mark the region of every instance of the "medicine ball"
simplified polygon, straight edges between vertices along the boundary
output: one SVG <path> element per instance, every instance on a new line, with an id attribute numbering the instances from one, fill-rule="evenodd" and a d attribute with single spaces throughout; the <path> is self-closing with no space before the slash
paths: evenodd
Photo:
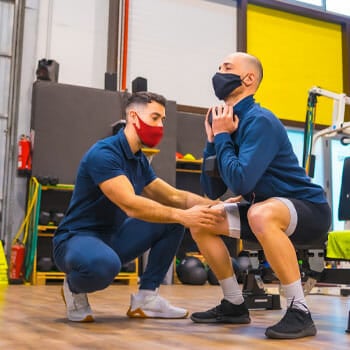
<path id="1" fill-rule="evenodd" d="M 180 265 L 179 263 L 178 268 L 182 268 L 185 266 L 190 268 L 193 267 L 203 267 L 204 269 L 204 265 L 199 258 L 192 256 L 186 256 L 185 258 L 181 260 Z"/>
<path id="2" fill-rule="evenodd" d="M 52 270 L 54 266 L 54 264 L 51 257 L 40 257 L 37 262 L 37 267 L 38 271 L 40 271 L 47 272 Z"/>
<path id="3" fill-rule="evenodd" d="M 198 285 L 202 285 L 206 283 L 207 279 L 207 271 L 206 271 L 203 263 L 199 259 L 195 257 L 187 256 L 179 264 L 176 269 L 177 275 L 179 279 L 183 284 Z"/>

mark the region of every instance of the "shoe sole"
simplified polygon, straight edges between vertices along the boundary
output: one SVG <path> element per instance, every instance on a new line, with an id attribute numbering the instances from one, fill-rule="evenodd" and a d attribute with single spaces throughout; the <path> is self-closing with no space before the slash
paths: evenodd
<path id="1" fill-rule="evenodd" d="M 68 317 L 69 320 L 73 322 L 88 323 L 93 322 L 95 321 L 93 316 L 92 315 L 88 315 L 83 319 L 73 319 Z M 66 306 L 67 306 L 64 294 L 63 287 L 61 289 L 61 295 Z"/>
<path id="2" fill-rule="evenodd" d="M 182 319 L 187 318 L 189 313 L 187 311 L 185 315 L 181 316 L 167 316 L 160 314 L 156 312 L 152 312 L 147 314 L 140 308 L 138 308 L 133 311 L 131 311 L 131 307 L 130 306 L 127 312 L 127 316 L 131 318 L 153 318 L 172 319 Z"/>
<path id="3" fill-rule="evenodd" d="M 246 316 L 238 317 L 228 317 L 214 318 L 216 319 L 210 318 L 206 319 L 202 318 L 198 318 L 192 315 L 191 317 L 190 317 L 193 322 L 198 323 L 218 323 L 237 324 L 249 324 L 251 321 L 250 317 Z"/>
<path id="4" fill-rule="evenodd" d="M 294 339 L 311 336 L 315 336 L 317 333 L 316 327 L 313 325 L 305 329 L 304 329 L 297 333 L 287 333 L 277 332 L 272 329 L 267 329 L 265 333 L 265 334 L 268 338 L 275 339 Z"/>

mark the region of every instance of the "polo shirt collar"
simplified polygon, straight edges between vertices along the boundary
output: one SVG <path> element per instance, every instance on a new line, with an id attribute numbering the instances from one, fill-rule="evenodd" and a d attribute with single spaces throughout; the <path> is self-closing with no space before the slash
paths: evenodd
<path id="1" fill-rule="evenodd" d="M 120 141 L 120 143 L 121 147 L 125 154 L 128 159 L 139 159 L 141 155 L 141 150 L 138 151 L 134 154 L 131 149 L 124 132 L 122 129 L 118 134 Z"/>

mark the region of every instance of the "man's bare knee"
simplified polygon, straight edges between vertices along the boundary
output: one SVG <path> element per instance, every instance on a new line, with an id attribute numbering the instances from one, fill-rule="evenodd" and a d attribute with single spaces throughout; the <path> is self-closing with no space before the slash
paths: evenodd
<path id="1" fill-rule="evenodd" d="M 248 211 L 247 216 L 248 222 L 250 227 L 254 234 L 261 234 L 266 231 L 266 228 L 270 225 L 272 220 L 273 220 L 273 215 L 269 206 L 257 205 L 253 205 Z"/>
<path id="2" fill-rule="evenodd" d="M 264 204 L 260 203 L 254 205 L 248 210 L 247 217 L 249 225 L 252 231 L 259 241 L 259 236 L 267 235 L 276 231 L 276 230 L 280 230 L 285 231 L 288 226 L 290 219 L 289 212 L 284 213 L 282 209 L 286 209 L 288 212 L 288 208 L 284 208 L 284 204 L 277 202 L 278 203 L 269 202 Z"/>

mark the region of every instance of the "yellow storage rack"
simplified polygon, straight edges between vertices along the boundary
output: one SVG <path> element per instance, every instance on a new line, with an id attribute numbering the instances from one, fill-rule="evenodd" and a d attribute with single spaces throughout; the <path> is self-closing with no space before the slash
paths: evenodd
<path id="1" fill-rule="evenodd" d="M 63 272 L 55 271 L 38 271 L 37 264 L 37 250 L 38 240 L 42 237 L 52 237 L 57 226 L 49 225 L 39 225 L 39 217 L 41 209 L 42 192 L 50 190 L 55 191 L 74 191 L 74 185 L 67 184 L 47 185 L 40 184 L 36 178 L 32 177 L 29 182 L 29 198 L 28 203 L 33 203 L 34 207 L 29 214 L 30 221 L 28 238 L 26 246 L 25 273 L 25 279 L 35 285 L 44 285 L 49 280 L 63 280 L 65 275 Z M 138 259 L 135 259 L 135 270 L 132 272 L 121 272 L 116 276 L 115 280 L 126 280 L 130 284 L 137 284 L 139 279 Z"/>

